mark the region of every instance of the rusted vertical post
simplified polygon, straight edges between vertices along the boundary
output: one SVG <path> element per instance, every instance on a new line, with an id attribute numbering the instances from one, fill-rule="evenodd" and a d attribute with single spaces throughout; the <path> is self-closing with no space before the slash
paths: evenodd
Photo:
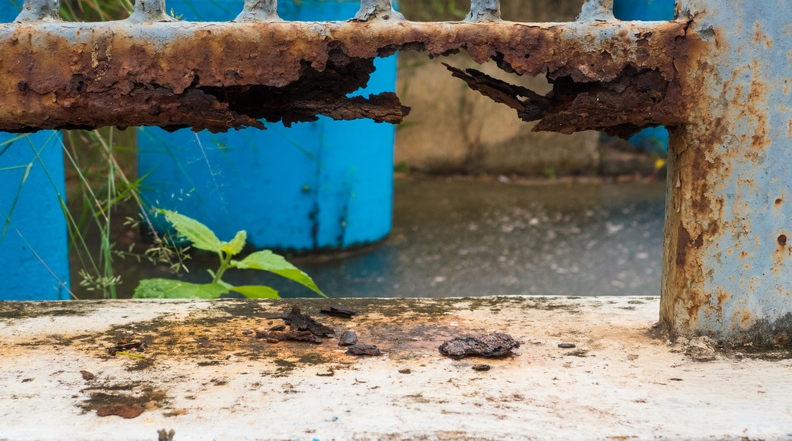
<path id="1" fill-rule="evenodd" d="M 586 0 L 582 8 L 581 13 L 578 17 L 578 21 L 606 21 L 615 20 L 613 12 L 613 0 Z"/>
<path id="2" fill-rule="evenodd" d="M 25 0 L 23 6 L 22 10 L 15 20 L 18 23 L 41 22 L 56 22 L 61 21 L 59 10 L 60 7 L 59 0 Z"/>
<path id="3" fill-rule="evenodd" d="M 165 3 L 165 0 L 136 0 L 135 3 L 134 11 L 127 20 L 131 22 L 137 22 L 141 23 L 150 22 L 160 22 L 175 21 L 176 19 L 167 14 Z"/>
<path id="4" fill-rule="evenodd" d="M 700 39 L 691 49 L 683 80 L 692 108 L 689 122 L 673 130 L 671 136 L 661 318 L 679 336 L 707 335 L 728 342 L 765 342 L 783 341 L 792 328 L 792 146 L 792 41 L 788 25 L 792 20 L 792 3 L 778 0 L 760 0 L 725 2 L 721 0 L 682 0 L 677 6 L 678 16 L 692 20 L 687 36 Z"/>
<path id="5" fill-rule="evenodd" d="M 500 0 L 472 0 L 469 13 L 464 20 L 467 22 L 497 22 L 501 21 Z"/>
<path id="6" fill-rule="evenodd" d="M 391 0 L 361 0 L 361 7 L 352 20 L 357 21 L 373 21 L 377 20 L 394 21 L 403 21 L 404 17 L 402 14 L 394 10 L 392 4 Z"/>
<path id="7" fill-rule="evenodd" d="M 269 22 L 284 21 L 278 16 L 277 9 L 277 0 L 245 0 L 243 10 L 243 12 L 238 15 L 234 21 L 237 22 Z"/>

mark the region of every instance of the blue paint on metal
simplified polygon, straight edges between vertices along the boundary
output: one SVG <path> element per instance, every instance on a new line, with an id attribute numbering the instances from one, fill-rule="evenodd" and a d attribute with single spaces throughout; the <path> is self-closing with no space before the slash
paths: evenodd
<path id="1" fill-rule="evenodd" d="M 669 181 L 661 318 L 672 326 L 676 333 L 689 337 L 705 335 L 727 342 L 773 343 L 778 332 L 792 333 L 792 204 L 792 158 L 792 89 L 789 73 L 792 68 L 792 40 L 788 36 L 792 4 L 775 0 L 753 0 L 749 2 L 724 2 L 720 0 L 682 0 L 678 6 L 681 18 L 693 19 L 691 28 L 704 42 L 684 74 L 697 96 L 691 102 L 691 115 L 684 127 L 674 132 L 669 158 L 671 177 Z"/>
<path id="2" fill-rule="evenodd" d="M 69 300 L 69 276 L 67 230 L 59 199 L 59 194 L 65 202 L 65 188 L 64 165 L 59 134 L 50 130 L 30 135 L 19 135 L 0 132 L 0 300 Z M 0 22 L 12 22 L 20 12 L 19 8 L 9 1 L 3 1 L 0 5 Z"/>
<path id="3" fill-rule="evenodd" d="M 674 16 L 675 0 L 614 0 L 614 15 L 617 19 L 625 21 L 662 21 L 673 20 Z"/>
<path id="4" fill-rule="evenodd" d="M 139 129 L 139 175 L 150 174 L 146 180 L 146 196 L 151 205 L 175 210 L 204 222 L 223 240 L 230 240 L 237 230 L 246 229 L 250 243 L 257 248 L 304 250 L 347 247 L 379 240 L 390 232 L 392 216 L 394 125 L 364 121 L 336 121 L 321 116 L 317 122 L 294 124 L 290 129 L 279 124 L 268 124 L 268 130 L 248 129 L 222 134 L 184 130 L 169 133 L 157 128 Z M 359 2 L 302 1 L 298 3 L 279 2 L 279 16 L 286 20 L 317 21 L 340 21 L 352 18 L 359 8 Z M 229 2 L 170 0 L 166 6 L 184 20 L 232 20 L 242 9 L 242 1 Z M 396 56 L 375 60 L 376 71 L 371 77 L 368 87 L 352 95 L 366 95 L 395 90 L 396 74 Z"/>
<path id="5" fill-rule="evenodd" d="M 617 19 L 627 21 L 649 21 L 672 20 L 674 17 L 674 0 L 614 0 L 614 15 Z M 663 127 L 647 128 L 629 139 L 630 142 L 636 146 L 650 152 L 661 153 L 666 153 L 668 149 L 669 137 L 668 131 Z"/>
<path id="6" fill-rule="evenodd" d="M 65 184 L 63 156 L 60 137 L 56 132 L 46 131 L 30 135 L 20 135 L 0 133 L 0 222 L 0 296 L 0 300 L 69 300 L 69 275 L 67 229 L 60 201 L 65 199 Z"/>
<path id="7" fill-rule="evenodd" d="M 745 331 L 760 320 L 771 323 L 792 313 L 792 182 L 790 153 L 792 149 L 792 88 L 790 80 L 792 41 L 788 36 L 792 7 L 788 2 L 757 0 L 726 6 L 709 15 L 714 27 L 721 30 L 717 38 L 729 50 L 721 50 L 711 65 L 718 70 L 720 77 L 734 79 L 727 89 L 714 80 L 711 93 L 713 118 L 725 114 L 730 134 L 714 147 L 716 156 L 708 159 L 722 163 L 726 172 L 708 176 L 710 183 L 708 194 L 710 201 L 723 201 L 718 233 L 707 239 L 703 256 L 703 268 L 712 270 L 704 282 L 706 292 L 719 293 L 710 299 L 710 308 L 702 308 L 697 317 L 700 329 L 713 331 L 718 334 Z M 732 106 L 722 103 L 740 103 Z"/>

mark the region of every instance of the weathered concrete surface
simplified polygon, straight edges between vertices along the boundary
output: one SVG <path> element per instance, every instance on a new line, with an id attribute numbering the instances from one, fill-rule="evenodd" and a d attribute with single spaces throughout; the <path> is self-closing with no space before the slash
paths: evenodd
<path id="1" fill-rule="evenodd" d="M 662 317 L 679 334 L 689 336 L 701 334 L 738 341 L 772 342 L 779 332 L 792 333 L 792 238 L 790 193 L 792 161 L 789 154 L 792 144 L 792 84 L 789 73 L 792 66 L 791 3 L 768 0 L 745 2 L 724 2 L 708 0 L 686 0 L 676 6 L 682 17 L 691 19 L 691 49 L 686 62 L 690 67 L 683 78 L 686 100 L 693 105 L 690 122 L 671 131 L 666 220 Z"/>
<path id="2" fill-rule="evenodd" d="M 269 344 L 243 332 L 269 326 L 264 316 L 288 310 L 290 301 L 147 301 L 20 303 L 0 303 L 0 421 L 0 440 L 153 440 L 158 429 L 175 430 L 175 440 L 312 439 L 749 439 L 780 440 L 792 437 L 791 360 L 772 361 L 743 358 L 733 352 L 716 354 L 704 340 L 671 346 L 652 329 L 657 317 L 658 298 L 577 298 L 513 297 L 497 298 L 422 300 L 355 299 L 343 300 L 298 300 L 304 311 L 339 330 L 357 331 L 361 344 L 376 344 L 385 354 L 377 358 L 356 358 L 344 354 L 344 349 L 328 338 L 320 345 L 298 342 Z M 522 343 L 513 358 L 452 360 L 439 355 L 438 346 L 448 338 L 486 332 L 506 332 Z M 138 404 L 144 412 L 134 419 L 97 416 L 97 409 L 112 403 Z M 110 357 L 106 350 L 121 341 L 146 343 L 143 360 L 122 355 Z M 320 316 L 318 310 L 330 302 L 346 304 L 359 312 L 350 320 Z M 471 366 L 483 363 L 491 365 L 489 372 L 475 372 Z M 558 343 L 575 343 L 575 349 L 559 349 Z"/>

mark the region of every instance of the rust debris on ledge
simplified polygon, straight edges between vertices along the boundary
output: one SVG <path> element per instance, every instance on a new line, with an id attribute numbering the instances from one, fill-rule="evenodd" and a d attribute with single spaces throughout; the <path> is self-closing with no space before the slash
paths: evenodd
<path id="1" fill-rule="evenodd" d="M 477 64 L 493 60 L 507 73 L 534 75 L 546 74 L 554 84 L 553 96 L 541 101 L 540 112 L 523 112 L 541 120 L 536 129 L 563 132 L 596 129 L 622 134 L 644 126 L 682 122 L 688 109 L 681 99 L 678 56 L 685 53 L 687 22 L 629 23 L 475 23 L 353 22 L 322 23 L 298 22 L 241 23 L 49 23 L 0 25 L 0 94 L 0 130 L 14 132 L 116 126 L 150 125 L 172 130 L 189 127 L 219 132 L 247 127 L 264 128 L 262 120 L 286 123 L 317 120 L 317 114 L 339 119 L 371 118 L 378 122 L 399 123 L 409 112 L 393 93 L 351 98 L 346 96 L 365 86 L 374 69 L 373 58 L 388 56 L 399 50 L 422 50 L 435 57 L 466 50 Z M 454 74 L 471 83 L 470 73 Z"/>

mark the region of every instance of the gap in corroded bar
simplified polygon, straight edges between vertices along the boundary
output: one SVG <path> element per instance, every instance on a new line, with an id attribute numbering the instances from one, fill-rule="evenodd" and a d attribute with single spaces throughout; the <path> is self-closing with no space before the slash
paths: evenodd
<path id="1" fill-rule="evenodd" d="M 136 0 L 135 3 L 134 11 L 126 21 L 138 23 L 160 22 L 177 21 L 174 17 L 168 15 L 166 11 L 165 0 Z"/>
<path id="2" fill-rule="evenodd" d="M 365 22 L 372 21 L 404 21 L 404 16 L 393 9 L 391 0 L 361 0 L 361 6 L 352 21 L 361 21 Z"/>
<path id="3" fill-rule="evenodd" d="M 501 22 L 500 0 L 471 0 L 470 12 L 466 17 L 464 21 L 467 22 Z"/>
<path id="4" fill-rule="evenodd" d="M 15 23 L 50 22 L 58 22 L 62 21 L 59 11 L 60 7 L 59 0 L 25 0 L 23 6 L 22 10 L 15 20 Z"/>
<path id="5" fill-rule="evenodd" d="M 616 19 L 613 13 L 613 0 L 586 0 L 582 8 L 581 13 L 576 19 L 581 22 L 600 21 L 612 21 Z"/>
<path id="6" fill-rule="evenodd" d="M 242 12 L 236 17 L 235 22 L 273 22 L 284 21 L 278 16 L 277 7 L 277 0 L 245 0 Z"/>

